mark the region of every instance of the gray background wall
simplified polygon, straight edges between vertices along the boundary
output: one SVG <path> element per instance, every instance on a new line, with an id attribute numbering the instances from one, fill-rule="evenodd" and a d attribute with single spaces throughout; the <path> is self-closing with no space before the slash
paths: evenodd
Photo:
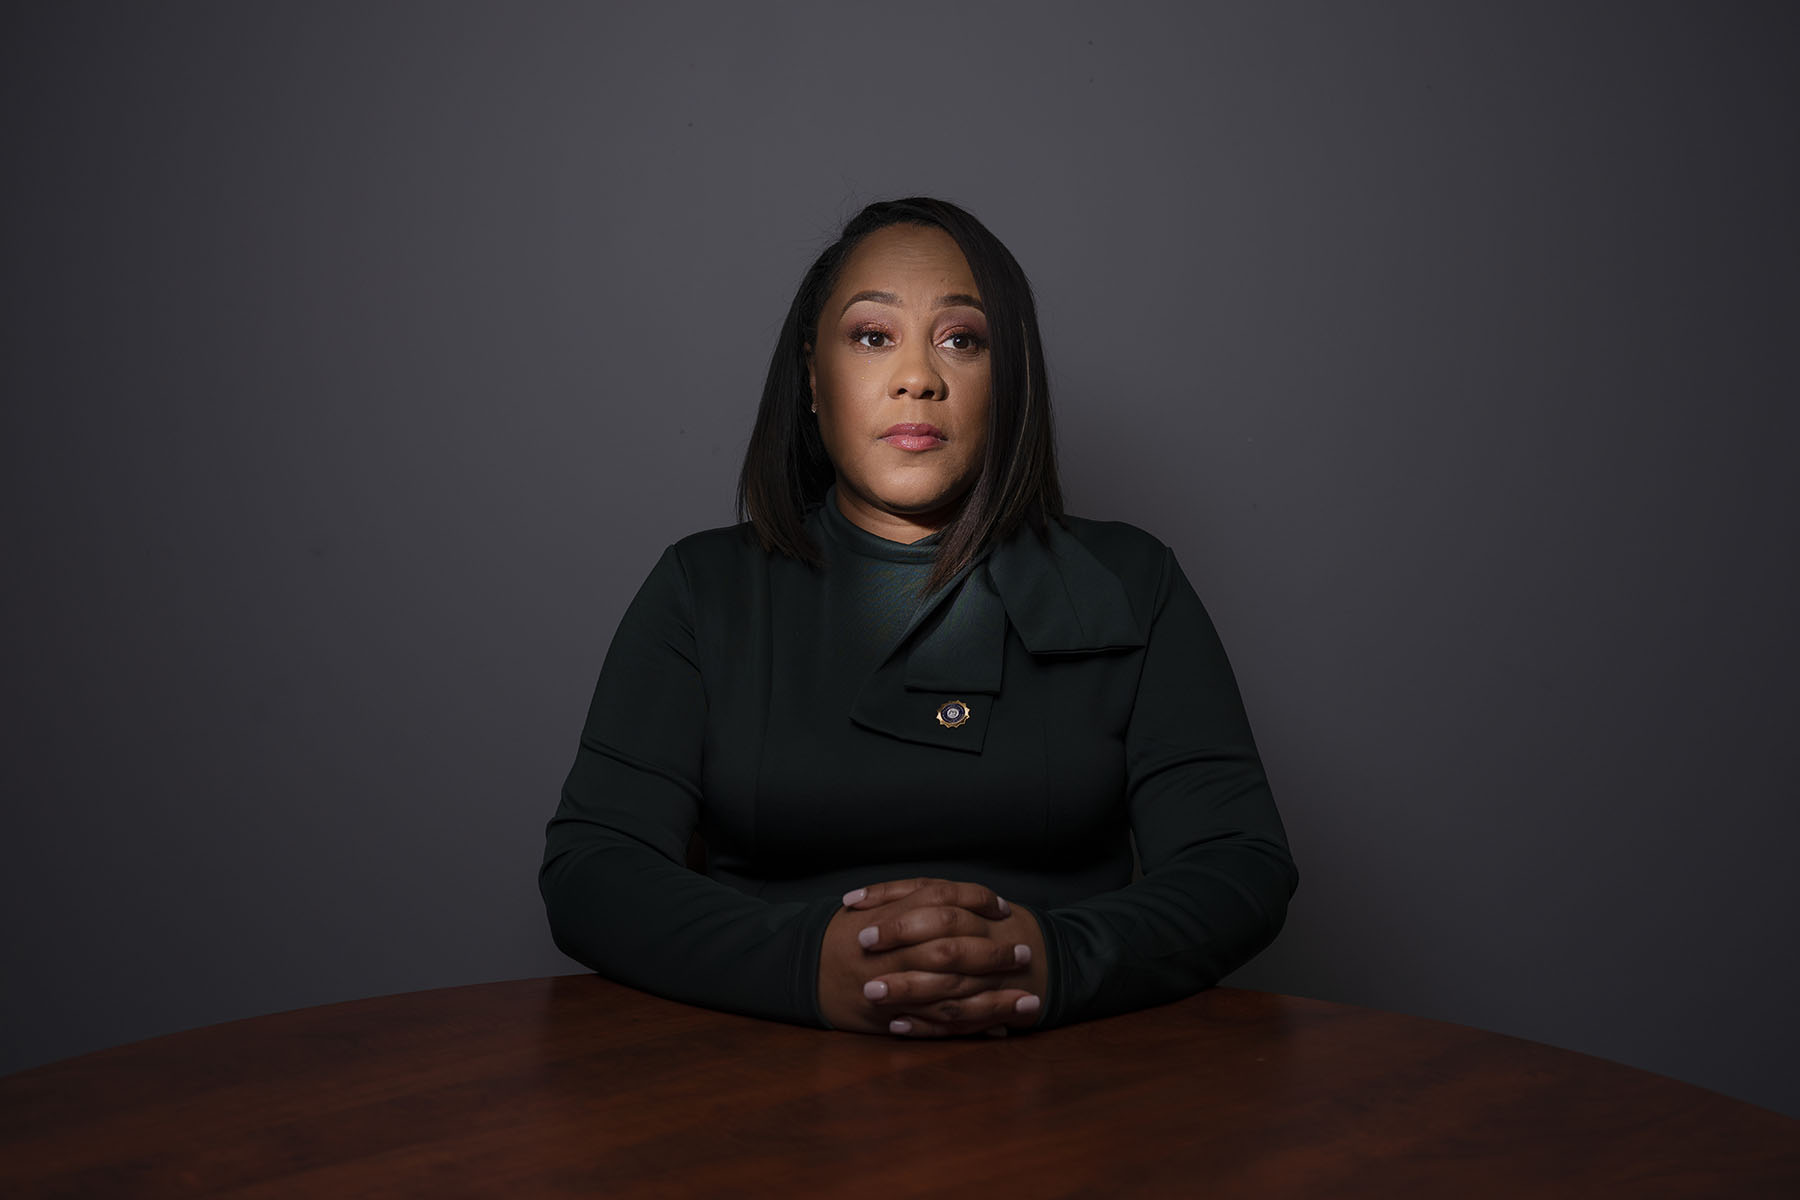
<path id="1" fill-rule="evenodd" d="M 769 347 L 799 271 L 840 220 L 868 199 L 924 191 L 965 202 L 1013 246 L 1039 288 L 1073 510 L 1143 524 L 1176 548 L 1230 647 L 1304 874 L 1287 933 L 1235 982 L 1461 1021 L 1611 1057 L 1800 1114 L 1796 955 L 1796 448 L 1800 22 L 1789 4 L 972 4 L 939 10 L 831 5 L 114 4 L 8 4 L 3 23 L 5 711 L 1 1070 L 203 1023 L 365 995 L 571 970 L 548 940 L 533 879 L 542 835 L 613 625 L 662 545 L 729 519 L 733 480 Z"/>

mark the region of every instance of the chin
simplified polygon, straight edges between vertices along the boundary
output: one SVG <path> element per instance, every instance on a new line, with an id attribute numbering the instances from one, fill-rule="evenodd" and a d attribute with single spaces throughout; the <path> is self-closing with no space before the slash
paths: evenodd
<path id="1" fill-rule="evenodd" d="M 897 487 L 878 490 L 875 494 L 880 503 L 891 511 L 911 515 L 924 515 L 955 507 L 968 492 L 968 488 L 946 488 L 942 487 L 922 488 Z"/>

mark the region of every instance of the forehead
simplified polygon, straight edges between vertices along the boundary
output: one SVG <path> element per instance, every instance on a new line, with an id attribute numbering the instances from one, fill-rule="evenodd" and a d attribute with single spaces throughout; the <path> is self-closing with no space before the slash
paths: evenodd
<path id="1" fill-rule="evenodd" d="M 841 295 L 871 289 L 904 293 L 911 290 L 933 293 L 956 292 L 978 295 L 971 271 L 956 241 L 947 232 L 932 226 L 894 225 L 874 231 L 857 244 L 846 261 L 834 294 Z"/>

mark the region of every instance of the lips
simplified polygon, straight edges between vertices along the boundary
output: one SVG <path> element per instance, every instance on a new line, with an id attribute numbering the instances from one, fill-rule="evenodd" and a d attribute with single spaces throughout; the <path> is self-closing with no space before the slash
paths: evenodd
<path id="1" fill-rule="evenodd" d="M 899 449 L 910 451 L 923 451 L 937 448 L 948 441 L 947 435 L 937 427 L 926 423 L 902 423 L 889 427 L 879 439 Z"/>

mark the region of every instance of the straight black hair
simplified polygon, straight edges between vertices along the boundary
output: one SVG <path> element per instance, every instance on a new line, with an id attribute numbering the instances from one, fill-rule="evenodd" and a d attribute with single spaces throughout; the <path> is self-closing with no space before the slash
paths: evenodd
<path id="1" fill-rule="evenodd" d="M 789 309 L 772 356 L 739 481 L 737 503 L 740 520 L 747 518 L 764 548 L 818 566 L 822 554 L 803 526 L 807 511 L 821 502 L 835 475 L 811 411 L 805 348 L 816 341 L 821 312 L 851 252 L 868 234 L 891 225 L 908 224 L 940 228 L 957 243 L 969 265 L 988 320 L 991 398 L 984 465 L 956 517 L 945 527 L 926 591 L 937 589 L 988 548 L 1007 538 L 1024 522 L 1042 537 L 1050 520 L 1064 517 L 1047 378 L 1032 291 L 1024 272 L 1008 249 L 970 213 L 948 202 L 923 196 L 872 203 L 851 219 L 805 273 Z"/>

